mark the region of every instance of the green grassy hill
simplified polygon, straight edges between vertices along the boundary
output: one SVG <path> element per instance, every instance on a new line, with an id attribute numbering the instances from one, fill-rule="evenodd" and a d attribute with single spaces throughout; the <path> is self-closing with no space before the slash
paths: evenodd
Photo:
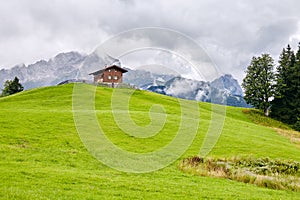
<path id="1" fill-rule="evenodd" d="M 92 156 L 86 149 L 81 141 L 74 124 L 72 109 L 72 98 L 73 84 L 54 87 L 49 87 L 27 91 L 0 99 L 0 199 L 158 199 L 198 199 L 202 198 L 237 199 L 299 199 L 300 194 L 296 192 L 267 189 L 230 180 L 207 177 L 195 176 L 183 172 L 178 169 L 180 159 L 164 169 L 149 173 L 136 174 L 117 171 L 106 166 Z M 150 152 L 169 143 L 176 133 L 180 122 L 180 107 L 177 99 L 144 91 L 135 91 L 130 101 L 131 116 L 136 123 L 142 126 L 147 124 L 151 121 L 147 112 L 153 104 L 162 104 L 168 116 L 164 128 L 155 136 L 145 139 L 132 137 L 125 134 L 116 126 L 111 109 L 111 101 L 112 89 L 98 87 L 96 94 L 96 113 L 100 123 L 109 139 L 115 144 L 124 149 L 134 152 Z M 292 143 L 289 137 L 278 134 L 274 129 L 253 123 L 249 117 L 243 113 L 241 108 L 227 107 L 224 127 L 221 135 L 216 145 L 209 155 L 211 157 L 220 157 L 245 156 L 279 158 L 290 160 L 300 161 L 300 150 L 299 145 Z M 191 146 L 181 158 L 197 155 L 199 151 L 208 128 L 211 117 L 211 104 L 205 103 L 199 103 L 200 113 L 200 123 L 198 132 Z M 87 90 L 94 89 L 94 86 L 85 85 Z M 191 110 L 191 117 L 195 111 Z"/>

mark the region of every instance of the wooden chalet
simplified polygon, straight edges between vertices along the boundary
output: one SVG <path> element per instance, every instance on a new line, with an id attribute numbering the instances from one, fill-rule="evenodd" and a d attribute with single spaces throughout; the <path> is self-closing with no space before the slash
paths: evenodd
<path id="1" fill-rule="evenodd" d="M 127 70 L 116 65 L 110 65 L 112 66 L 108 66 L 103 69 L 97 71 L 89 74 L 94 76 L 94 83 L 98 84 L 99 83 L 122 83 L 122 77 L 123 73 L 129 72 Z"/>

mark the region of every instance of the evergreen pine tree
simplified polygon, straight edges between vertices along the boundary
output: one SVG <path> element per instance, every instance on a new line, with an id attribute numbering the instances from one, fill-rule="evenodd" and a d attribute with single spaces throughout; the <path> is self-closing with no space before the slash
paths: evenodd
<path id="1" fill-rule="evenodd" d="M 295 63 L 294 67 L 292 71 L 293 73 L 291 74 L 292 78 L 293 90 L 293 96 L 294 96 L 292 105 L 294 108 L 294 113 L 292 122 L 295 129 L 299 131 L 300 131 L 300 44 L 299 42 L 297 52 L 295 56 Z"/>
<path id="2" fill-rule="evenodd" d="M 279 59 L 279 64 L 277 68 L 276 79 L 276 94 L 274 99 L 272 102 L 272 116 L 283 122 L 290 124 L 295 124 L 300 116 L 299 115 L 299 82 L 300 78 L 299 76 L 300 58 L 300 54 L 299 49 L 295 57 L 294 51 L 293 53 L 290 46 L 288 45 L 286 49 L 283 49 Z"/>

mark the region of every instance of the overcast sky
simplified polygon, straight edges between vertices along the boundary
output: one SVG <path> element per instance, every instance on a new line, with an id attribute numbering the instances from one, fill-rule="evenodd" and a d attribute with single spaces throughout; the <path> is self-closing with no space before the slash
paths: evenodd
<path id="1" fill-rule="evenodd" d="M 253 55 L 258 55 L 262 53 L 270 53 L 276 60 L 282 48 L 289 43 L 295 48 L 300 40 L 300 0 L 263 0 L 259 1 L 247 0 L 181 0 L 152 0 L 147 1 L 137 0 L 28 0 L 10 0 L 0 2 L 0 68 L 9 68 L 21 63 L 29 64 L 41 59 L 47 60 L 60 52 L 77 51 L 84 53 L 90 53 L 100 44 L 112 36 L 126 30 L 145 27 L 159 27 L 173 29 L 187 35 L 201 45 L 218 67 L 222 73 L 231 73 L 241 81 L 243 74 Z"/>

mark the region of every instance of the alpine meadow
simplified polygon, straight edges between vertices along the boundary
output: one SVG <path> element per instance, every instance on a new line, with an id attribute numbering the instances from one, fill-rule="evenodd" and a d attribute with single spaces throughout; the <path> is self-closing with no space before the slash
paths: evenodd
<path id="1" fill-rule="evenodd" d="M 7 199 L 204 199 L 208 198 L 221 199 L 299 199 L 299 169 L 294 168 L 287 173 L 281 166 L 290 166 L 297 167 L 300 161 L 300 134 L 282 123 L 266 117 L 259 110 L 226 106 L 226 116 L 224 126 L 219 139 L 213 149 L 206 158 L 199 158 L 195 160 L 213 163 L 216 159 L 216 165 L 237 159 L 256 166 L 254 160 L 261 160 L 265 162 L 274 160 L 281 163 L 280 171 L 273 176 L 279 175 L 284 170 L 283 178 L 293 178 L 294 187 L 271 188 L 267 185 L 259 185 L 241 180 L 234 179 L 232 175 L 227 177 L 209 173 L 200 173 L 196 165 L 185 165 L 187 160 L 198 155 L 208 129 L 213 111 L 211 103 L 197 102 L 200 112 L 199 128 L 197 134 L 188 150 L 174 163 L 158 171 L 146 173 L 128 173 L 117 171 L 103 164 L 89 153 L 79 137 L 74 124 L 72 106 L 72 96 L 74 84 L 46 87 L 24 91 L 5 97 L 0 98 L 0 152 L 1 159 L 0 170 L 0 199 Z M 153 104 L 158 104 L 164 107 L 167 116 L 165 124 L 161 131 L 155 136 L 147 138 L 138 138 L 129 136 L 119 129 L 114 120 L 111 105 L 112 88 L 81 84 L 88 90 L 96 89 L 95 100 L 95 111 L 97 118 L 107 137 L 116 145 L 126 150 L 138 153 L 149 152 L 162 147 L 169 143 L 176 134 L 181 118 L 179 101 L 175 98 L 141 90 L 135 90 L 130 100 L 129 110 L 132 120 L 141 127 L 151 123 L 148 112 Z M 194 110 L 189 110 L 191 116 L 198 113 Z M 189 104 L 195 101 L 184 100 Z M 215 169 L 210 168 L 211 172 Z"/>

